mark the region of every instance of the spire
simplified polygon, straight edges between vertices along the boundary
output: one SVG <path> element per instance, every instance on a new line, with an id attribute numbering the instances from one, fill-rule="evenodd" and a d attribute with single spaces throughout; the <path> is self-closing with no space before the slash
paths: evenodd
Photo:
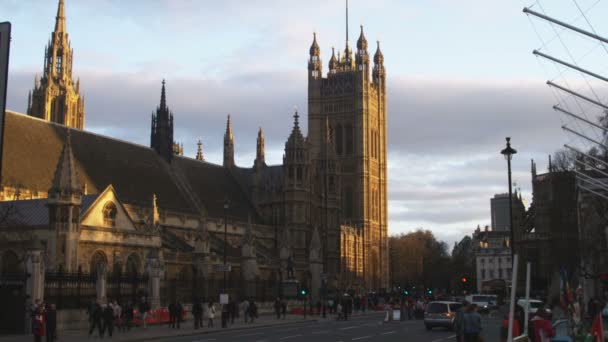
<path id="1" fill-rule="evenodd" d="M 294 123 L 292 131 L 289 137 L 286 145 L 286 149 L 288 148 L 292 148 L 294 147 L 303 145 L 304 141 L 304 138 L 300 130 L 299 125 L 299 115 L 297 111 L 297 109 L 293 115 L 294 119 Z"/>
<path id="2" fill-rule="evenodd" d="M 57 13 L 55 27 L 55 31 L 56 33 L 61 32 L 66 32 L 65 18 L 64 1 L 65 0 L 59 0 L 58 8 Z"/>
<path id="3" fill-rule="evenodd" d="M 357 42 L 357 49 L 361 51 L 367 50 L 368 45 L 367 42 L 366 38 L 363 31 L 363 25 L 361 25 L 360 28 L 361 28 L 361 32 Z"/>
<path id="4" fill-rule="evenodd" d="M 258 133 L 256 151 L 255 167 L 263 166 L 265 163 L 265 140 L 263 131 L 261 127 L 260 126 Z"/>
<path id="5" fill-rule="evenodd" d="M 533 158 L 532 160 L 531 158 L 531 172 L 533 180 L 535 178 L 537 174 L 536 169 L 536 165 Z"/>
<path id="6" fill-rule="evenodd" d="M 548 171 L 551 172 L 553 171 L 552 160 L 552 158 L 550 154 L 549 154 L 548 158 L 549 157 Z"/>
<path id="7" fill-rule="evenodd" d="M 167 107 L 166 102 L 166 93 L 165 86 L 166 82 L 164 78 L 162 81 L 161 95 L 160 104 L 160 109 L 162 110 L 166 108 Z"/>
<path id="8" fill-rule="evenodd" d="M 200 138 L 197 143 L 197 149 L 196 160 L 203 161 L 204 161 L 202 146 L 202 142 Z"/>
<path id="9" fill-rule="evenodd" d="M 374 55 L 374 63 L 377 65 L 382 65 L 383 63 L 383 55 L 380 48 L 380 43 L 381 42 L 377 41 L 377 49 Z"/>
<path id="10" fill-rule="evenodd" d="M 336 58 L 335 52 L 335 48 L 333 46 L 332 48 L 332 54 L 331 58 L 329 62 L 329 69 L 330 71 L 334 71 L 337 69 L 338 65 L 338 61 Z"/>
<path id="11" fill-rule="evenodd" d="M 49 189 L 49 193 L 77 194 L 81 194 L 81 188 L 78 182 L 74 158 L 71 145 L 71 136 L 70 129 L 68 128 L 65 142 L 56 169 L 51 189 Z"/>
<path id="12" fill-rule="evenodd" d="M 317 42 L 316 36 L 316 32 L 313 32 L 313 41 L 310 48 L 310 56 L 320 56 L 320 48 Z"/>
<path id="13" fill-rule="evenodd" d="M 39 76 L 37 72 L 35 75 L 35 86 L 34 90 L 38 89 L 39 87 Z"/>
<path id="14" fill-rule="evenodd" d="M 231 116 L 228 114 L 226 129 L 224 137 L 224 159 L 223 163 L 224 167 L 231 167 L 235 166 L 234 159 L 234 138 L 232 128 Z"/>

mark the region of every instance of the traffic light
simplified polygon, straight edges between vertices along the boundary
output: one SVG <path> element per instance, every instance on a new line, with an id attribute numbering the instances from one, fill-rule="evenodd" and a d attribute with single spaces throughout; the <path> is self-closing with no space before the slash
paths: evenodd
<path id="1" fill-rule="evenodd" d="M 433 291 L 430 289 L 427 290 L 428 295 L 432 295 Z"/>
<path id="2" fill-rule="evenodd" d="M 409 295 L 409 291 L 406 289 L 404 289 L 403 294 L 405 295 Z"/>
<path id="3" fill-rule="evenodd" d="M 465 284 L 469 281 L 468 280 L 466 277 L 462 277 L 461 279 L 461 283 L 464 284 Z"/>
<path id="4" fill-rule="evenodd" d="M 307 292 L 307 289 L 303 288 L 301 290 L 301 294 L 302 296 L 306 296 Z"/>

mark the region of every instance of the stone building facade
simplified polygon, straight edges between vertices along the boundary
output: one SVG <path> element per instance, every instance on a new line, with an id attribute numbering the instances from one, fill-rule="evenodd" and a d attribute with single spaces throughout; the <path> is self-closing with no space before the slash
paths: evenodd
<path id="1" fill-rule="evenodd" d="M 181 284 L 192 292 L 200 277 L 209 282 L 222 280 L 224 273 L 217 267 L 223 263 L 224 251 L 231 268 L 227 275 L 229 285 L 220 285 L 239 295 L 255 295 L 260 288 L 242 293 L 243 282 L 265 282 L 264 290 L 279 294 L 282 281 L 292 278 L 311 288 L 311 293 L 316 299 L 322 287 L 330 289 L 380 290 L 388 285 L 387 200 L 386 93 L 384 59 L 378 45 L 372 69 L 363 30 L 358 40 L 355 56 L 347 43 L 343 57 L 332 56 L 327 77 L 322 76 L 320 50 L 315 36 L 310 50 L 308 95 L 309 99 L 308 136 L 301 134 L 299 113 L 294 113 L 293 127 L 286 141 L 282 165 L 266 165 L 263 129 L 259 130 L 256 146 L 256 158 L 252 167 L 238 167 L 234 160 L 234 133 L 229 115 L 225 132 L 223 166 L 205 161 L 201 142 L 195 158 L 184 157 L 174 142 L 173 129 L 178 120 L 170 110 L 166 86 L 163 80 L 160 103 L 152 115 L 150 148 L 84 131 L 84 101 L 71 78 L 72 53 L 65 28 L 64 1 L 60 0 L 54 33 L 46 53 L 44 75 L 28 102 L 28 115 L 7 111 L 0 197 L 3 201 L 0 210 L 15 211 L 10 220 L 0 223 L 3 229 L 0 251 L 9 260 L 20 259 L 27 251 L 14 249 L 16 241 L 37 240 L 45 271 L 88 272 L 92 274 L 145 274 L 151 287 L 145 290 L 155 306 L 174 298 L 191 299 L 175 290 Z M 210 285 L 201 290 L 201 295 L 210 295 L 220 290 Z"/>

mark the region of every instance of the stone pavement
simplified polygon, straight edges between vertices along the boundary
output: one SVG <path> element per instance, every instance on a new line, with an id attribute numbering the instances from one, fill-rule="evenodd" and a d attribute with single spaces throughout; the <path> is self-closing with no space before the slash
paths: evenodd
<path id="1" fill-rule="evenodd" d="M 140 327 L 135 327 L 127 332 L 119 332 L 114 329 L 114 333 L 111 339 L 115 341 L 148 341 L 158 339 L 164 339 L 172 337 L 179 337 L 204 334 L 216 332 L 224 330 L 240 330 L 281 325 L 315 321 L 321 319 L 319 316 L 313 316 L 307 315 L 305 320 L 302 315 L 289 315 L 284 319 L 278 319 L 273 315 L 262 315 L 252 323 L 244 323 L 242 316 L 238 319 L 226 329 L 221 329 L 221 319 L 214 319 L 214 327 L 208 329 L 206 321 L 204 328 L 196 330 L 193 327 L 194 321 L 191 319 L 181 323 L 181 329 L 175 329 L 169 328 L 167 324 L 153 325 L 149 325 L 147 329 Z M 94 339 L 98 339 L 97 333 L 93 333 L 93 338 L 88 338 L 88 331 L 82 330 L 69 330 L 61 333 L 57 342 L 73 342 Z M 29 341 L 33 340 L 32 335 L 11 335 L 9 336 L 0 336 L 0 342 L 14 342 Z M 103 339 L 109 339 L 107 331 Z"/>

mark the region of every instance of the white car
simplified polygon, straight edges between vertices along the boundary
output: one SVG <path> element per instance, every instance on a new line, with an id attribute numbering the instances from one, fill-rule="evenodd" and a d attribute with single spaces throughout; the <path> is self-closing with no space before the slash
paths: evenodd
<path id="1" fill-rule="evenodd" d="M 487 311 L 496 307 L 497 305 L 497 295 L 476 294 L 465 296 L 465 300 L 470 303 L 477 305 L 480 311 Z"/>
<path id="2" fill-rule="evenodd" d="M 540 308 L 544 307 L 544 303 L 542 301 L 533 299 L 529 299 L 529 313 L 531 314 L 535 314 L 538 310 Z M 527 306 L 527 303 L 525 299 L 520 299 L 516 302 L 518 307 L 525 311 Z M 546 308 L 544 309 L 548 312 L 547 313 L 551 314 L 551 311 Z"/>

